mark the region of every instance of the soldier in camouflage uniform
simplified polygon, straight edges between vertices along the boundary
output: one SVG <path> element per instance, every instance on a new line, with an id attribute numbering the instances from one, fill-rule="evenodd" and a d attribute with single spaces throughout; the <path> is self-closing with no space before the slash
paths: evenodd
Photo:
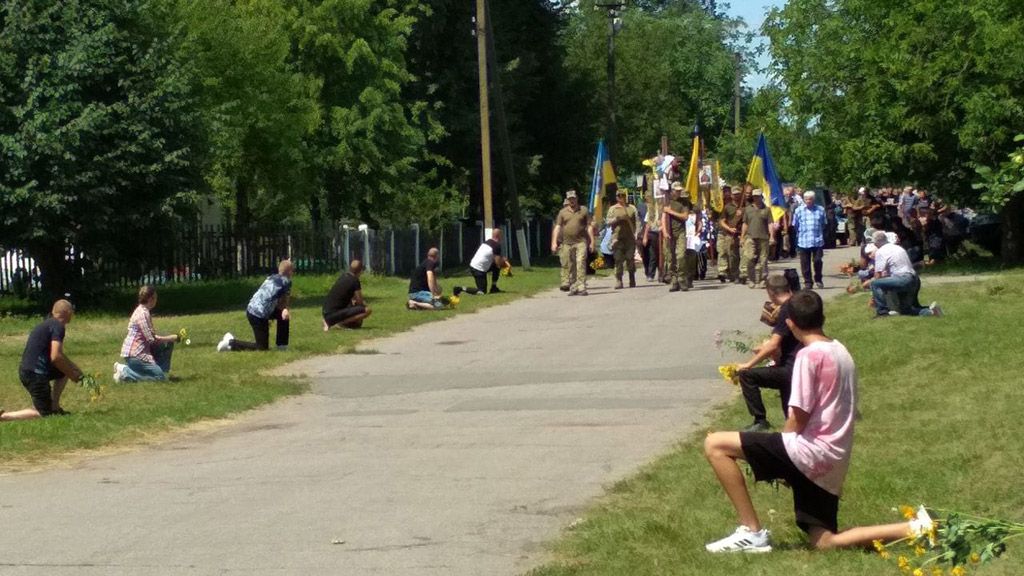
<path id="1" fill-rule="evenodd" d="M 734 191 L 726 185 L 723 189 L 723 197 L 725 204 L 719 222 L 719 233 L 717 241 L 718 259 L 718 280 L 723 283 L 727 281 L 734 282 L 738 280 L 740 274 L 739 265 L 739 237 L 742 224 L 742 213 L 738 204 L 743 192 L 739 189 Z"/>
<path id="2" fill-rule="evenodd" d="M 751 196 L 752 204 L 746 207 L 744 211 L 741 237 L 742 245 L 740 268 L 740 283 L 746 283 L 748 277 L 751 282 L 751 288 L 762 287 L 767 277 L 768 248 L 773 241 L 770 236 L 769 225 L 772 221 L 770 209 L 764 203 L 763 192 L 759 189 L 754 189 Z"/>
<path id="3" fill-rule="evenodd" d="M 673 184 L 670 203 L 663 209 L 663 223 L 662 228 L 667 240 L 667 247 L 666 258 L 669 268 L 668 279 L 671 286 L 670 293 L 690 289 L 685 277 L 687 268 L 686 251 L 687 240 L 686 233 L 686 222 L 689 216 L 689 208 L 679 199 L 684 187 L 679 181 Z"/>
<path id="4" fill-rule="evenodd" d="M 607 225 L 612 229 L 612 248 L 614 257 L 616 282 L 615 289 L 623 289 L 623 268 L 628 269 L 629 279 L 629 287 L 636 287 L 635 273 L 636 234 L 638 218 L 636 208 L 627 203 L 627 194 L 625 189 L 619 189 L 616 195 L 617 203 L 610 208 L 606 221 Z"/>

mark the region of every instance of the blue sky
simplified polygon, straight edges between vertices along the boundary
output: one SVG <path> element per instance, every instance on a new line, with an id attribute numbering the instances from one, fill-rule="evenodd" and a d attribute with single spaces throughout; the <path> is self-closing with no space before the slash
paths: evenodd
<path id="1" fill-rule="evenodd" d="M 773 7 L 780 7 L 785 4 L 785 0 L 731 0 L 726 11 L 731 16 L 743 18 L 751 30 L 755 31 L 759 29 L 764 20 L 766 12 Z M 748 74 L 745 80 L 746 85 L 755 89 L 765 84 L 767 80 L 764 76 L 757 74 Z M 767 56 L 762 56 L 759 62 L 759 66 L 765 66 L 768 61 Z M 759 42 L 763 43 L 764 39 L 759 37 Z"/>

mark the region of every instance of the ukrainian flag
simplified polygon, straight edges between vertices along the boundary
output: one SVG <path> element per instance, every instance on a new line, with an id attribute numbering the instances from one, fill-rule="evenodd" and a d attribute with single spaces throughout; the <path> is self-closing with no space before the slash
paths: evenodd
<path id="1" fill-rule="evenodd" d="M 603 206 L 602 197 L 614 198 L 617 191 L 617 181 L 610 155 L 604 141 L 599 140 L 592 181 L 592 188 L 589 200 L 589 211 L 594 221 L 599 221 L 603 219 Z"/>
<path id="2" fill-rule="evenodd" d="M 767 146 L 765 135 L 762 132 L 759 136 L 757 147 L 748 170 L 747 181 L 755 187 L 765 192 L 769 199 L 767 203 L 771 206 L 773 220 L 779 221 L 785 211 L 785 201 L 780 179 Z"/>

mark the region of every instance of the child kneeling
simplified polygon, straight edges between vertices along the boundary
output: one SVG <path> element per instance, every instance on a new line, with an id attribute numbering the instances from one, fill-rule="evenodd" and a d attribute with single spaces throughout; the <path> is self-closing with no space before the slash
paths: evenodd
<path id="1" fill-rule="evenodd" d="M 823 334 L 824 317 L 822 300 L 814 291 L 806 290 L 795 293 L 790 300 L 790 314 L 786 321 L 793 335 L 804 345 L 795 358 L 788 418 L 781 433 L 741 432 L 722 432 L 710 434 L 705 441 L 705 454 L 737 513 L 740 525 L 733 534 L 705 546 L 709 552 L 768 552 L 772 550 L 769 531 L 763 528 L 755 511 L 738 461 L 745 460 L 751 466 L 756 481 L 782 480 L 792 488 L 797 525 L 808 534 L 810 544 L 817 549 L 870 546 L 874 540 L 889 542 L 914 534 L 920 535 L 931 530 L 932 522 L 923 508 L 910 522 L 838 530 L 838 503 L 852 452 L 856 406 L 856 373 L 853 359 L 843 345 Z"/>

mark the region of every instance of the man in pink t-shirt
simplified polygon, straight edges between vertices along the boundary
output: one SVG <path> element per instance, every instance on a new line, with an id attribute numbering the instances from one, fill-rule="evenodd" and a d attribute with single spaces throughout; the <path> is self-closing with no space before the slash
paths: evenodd
<path id="1" fill-rule="evenodd" d="M 705 546 L 709 552 L 771 552 L 770 533 L 761 526 L 737 460 L 746 460 L 753 470 L 755 481 L 782 480 L 792 488 L 797 525 L 808 534 L 811 545 L 818 549 L 871 545 L 874 540 L 886 542 L 903 538 L 910 532 L 921 534 L 931 529 L 932 522 L 923 508 L 911 522 L 838 530 L 838 504 L 852 452 L 856 404 L 856 370 L 852 358 L 844 346 L 823 333 L 824 317 L 822 300 L 814 291 L 804 290 L 793 295 L 789 301 L 790 314 L 786 321 L 793 334 L 803 345 L 794 362 L 788 418 L 781 433 L 723 432 L 709 434 L 705 442 L 705 454 L 739 516 L 740 525 L 733 534 Z"/>

